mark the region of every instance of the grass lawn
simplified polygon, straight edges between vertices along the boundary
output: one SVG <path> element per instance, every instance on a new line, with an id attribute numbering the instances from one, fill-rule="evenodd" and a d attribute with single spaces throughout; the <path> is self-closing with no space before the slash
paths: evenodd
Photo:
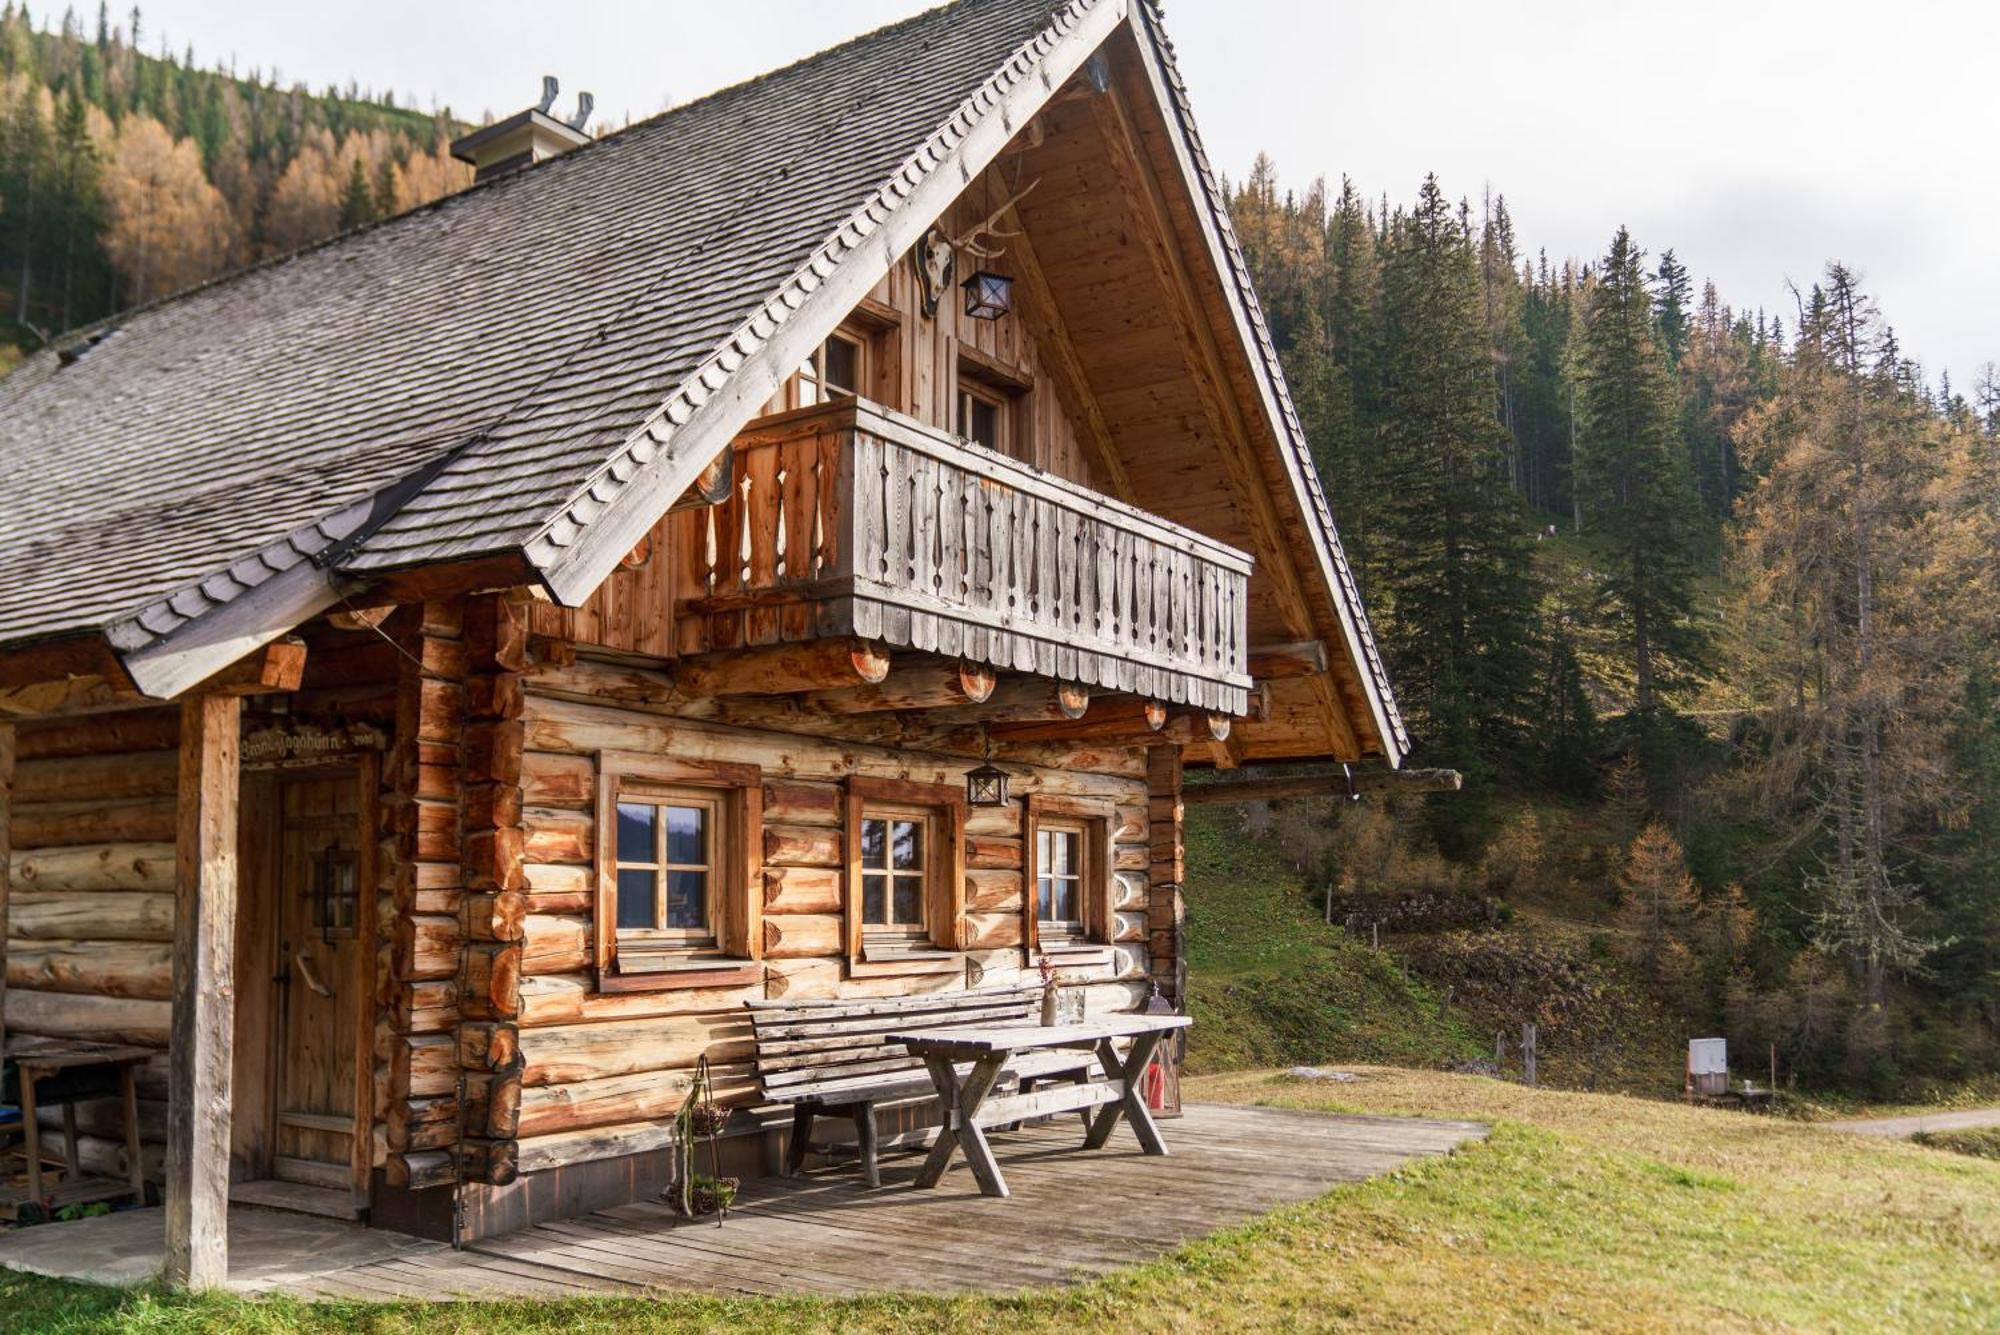
<path id="1" fill-rule="evenodd" d="M 178 1299 L 83 1288 L 16 1276 L 0 1279 L 0 1329 L 27 1331 L 625 1331 L 746 1327 L 762 1330 L 1203 1330 L 1234 1327 L 1444 1330 L 1470 1328 L 1972 1330 L 2000 1329 L 2000 1163 L 1765 1119 L 1613 1096 L 1541 1091 L 1474 1077 L 1372 1068 L 1364 1082 L 1326 1087 L 1259 1072 L 1190 1080 L 1191 1096 L 1301 1107 L 1483 1118 L 1495 1126 L 1490 1142 L 1274 1214 L 1087 1286 L 999 1300 L 886 1296 L 858 1301 L 586 1301 L 418 1307 Z"/>

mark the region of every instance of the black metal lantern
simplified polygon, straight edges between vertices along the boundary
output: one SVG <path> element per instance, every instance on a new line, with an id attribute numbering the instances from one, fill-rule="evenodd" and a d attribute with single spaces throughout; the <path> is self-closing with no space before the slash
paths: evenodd
<path id="1" fill-rule="evenodd" d="M 1007 276 L 993 271 L 981 269 L 975 272 L 961 284 L 966 296 L 965 312 L 970 317 L 989 321 L 998 320 L 1010 312 L 1013 280 Z"/>
<path id="2" fill-rule="evenodd" d="M 1007 805 L 1009 777 L 1005 771 L 993 765 L 989 761 L 967 772 L 965 776 L 968 805 L 975 807 L 997 807 Z"/>
<path id="3" fill-rule="evenodd" d="M 998 807 L 1007 804 L 1009 777 L 1006 772 L 993 765 L 990 731 L 985 736 L 985 756 L 983 764 L 965 773 L 968 806 L 976 807 Z"/>

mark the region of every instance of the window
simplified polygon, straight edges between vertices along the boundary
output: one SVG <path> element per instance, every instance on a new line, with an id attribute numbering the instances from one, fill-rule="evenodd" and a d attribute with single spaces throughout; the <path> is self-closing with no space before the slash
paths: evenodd
<path id="1" fill-rule="evenodd" d="M 1006 452 L 1008 443 L 1003 428 L 1006 415 L 1004 402 L 984 388 L 966 385 L 962 382 L 959 393 L 955 431 L 961 437 L 998 452 Z"/>
<path id="2" fill-rule="evenodd" d="M 1040 940 L 1047 944 L 1083 940 L 1086 934 L 1085 895 L 1086 831 L 1082 824 L 1039 822 L 1036 834 L 1036 912 Z"/>
<path id="3" fill-rule="evenodd" d="M 737 980 L 720 975 L 751 972 L 761 949 L 762 863 L 762 788 L 759 768 L 607 751 L 598 756 L 595 957 L 600 988 L 607 990 L 719 985 Z"/>
<path id="4" fill-rule="evenodd" d="M 794 407 L 804 407 L 830 402 L 839 397 L 860 396 L 866 371 L 866 344 L 860 336 L 843 331 L 830 336 L 802 366 L 795 377 L 796 389 Z"/>
<path id="5" fill-rule="evenodd" d="M 1033 894 L 1027 934 L 1030 947 L 1046 954 L 1062 955 L 1069 964 L 1106 961 L 1115 921 L 1112 888 L 1112 852 L 1109 831 L 1116 812 L 1109 804 L 1034 793 L 1027 797 L 1026 875 Z"/>
<path id="6" fill-rule="evenodd" d="M 962 970 L 963 895 L 964 797 L 962 787 L 854 776 L 847 780 L 846 826 L 847 854 L 846 921 L 850 972 L 856 976 Z"/>
<path id="7" fill-rule="evenodd" d="M 862 923 L 865 935 L 890 934 L 921 937 L 925 934 L 931 819 L 926 813 L 864 814 L 861 831 L 861 859 L 863 894 Z"/>
<path id="8" fill-rule="evenodd" d="M 1024 410 L 1034 385 L 1030 374 L 965 343 L 958 346 L 952 428 L 960 437 L 1032 464 L 1032 444 L 1026 424 L 1030 415 Z"/>
<path id="9" fill-rule="evenodd" d="M 620 935 L 713 946 L 716 938 L 711 897 L 722 816 L 720 801 L 715 797 L 681 793 L 659 795 L 621 794 L 616 807 L 616 928 Z"/>

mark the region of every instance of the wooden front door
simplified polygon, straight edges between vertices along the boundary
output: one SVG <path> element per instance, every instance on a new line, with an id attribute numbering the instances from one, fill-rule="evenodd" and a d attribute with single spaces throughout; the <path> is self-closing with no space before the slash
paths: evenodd
<path id="1" fill-rule="evenodd" d="M 278 776 L 274 787 L 275 829 L 273 904 L 276 938 L 270 1173 L 278 1179 L 355 1193 L 357 1204 L 366 1202 L 369 1160 L 369 1031 L 372 1025 L 370 990 L 372 847 L 364 832 L 372 826 L 372 766 Z"/>

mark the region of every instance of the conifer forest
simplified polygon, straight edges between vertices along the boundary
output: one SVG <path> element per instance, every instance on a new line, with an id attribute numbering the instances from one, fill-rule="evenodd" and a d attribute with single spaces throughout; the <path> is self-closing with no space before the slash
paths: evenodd
<path id="1" fill-rule="evenodd" d="M 1867 256 L 1798 257 L 1820 276 L 1784 310 L 1742 309 L 1677 257 L 1673 238 L 1610 234 L 1596 254 L 1552 257 L 1516 233 L 1504 196 L 1462 197 L 1434 178 L 1395 200 L 1348 183 L 1286 181 L 1261 157 L 1231 189 L 1235 223 L 1417 747 L 1410 763 L 1461 769 L 1465 790 L 1273 822 L 1311 884 L 1337 899 L 1432 894 L 1487 906 L 1489 918 L 1582 925 L 1576 965 L 1648 994 L 1681 1035 L 1714 1029 L 1801 1081 L 1881 1092 L 1993 1070 L 2000 1044 L 2000 373 L 1962 387 L 1926 373 L 1867 291 Z M 223 70 L 157 46 L 140 12 L 38 15 L 9 0 L 0 24 L 0 366 L 60 333 L 441 197 L 471 180 L 444 146 L 464 126 L 353 87 L 308 92 L 272 70 Z M 1561 1050 L 1564 1018 L 1554 1007 L 1544 1041 Z"/>
<path id="2" fill-rule="evenodd" d="M 1685 1033 L 1710 1026 L 1804 1081 L 1882 1090 L 1991 1071 L 2000 979 L 2000 382 L 1990 364 L 1968 393 L 1926 376 L 1852 266 L 1835 256 L 1787 311 L 1743 310 L 1688 270 L 1667 239 L 1611 234 L 1598 255 L 1552 258 L 1517 237 L 1505 198 L 1455 199 L 1433 178 L 1402 203 L 1364 198 L 1350 182 L 1287 187 L 1265 158 L 1233 190 L 1234 217 L 1417 745 L 1414 761 L 1460 767 L 1466 791 L 1345 824 L 1376 827 L 1297 848 L 1338 889 L 1395 893 L 1437 882 L 1595 927 L 1587 947 L 1658 998 Z"/>

